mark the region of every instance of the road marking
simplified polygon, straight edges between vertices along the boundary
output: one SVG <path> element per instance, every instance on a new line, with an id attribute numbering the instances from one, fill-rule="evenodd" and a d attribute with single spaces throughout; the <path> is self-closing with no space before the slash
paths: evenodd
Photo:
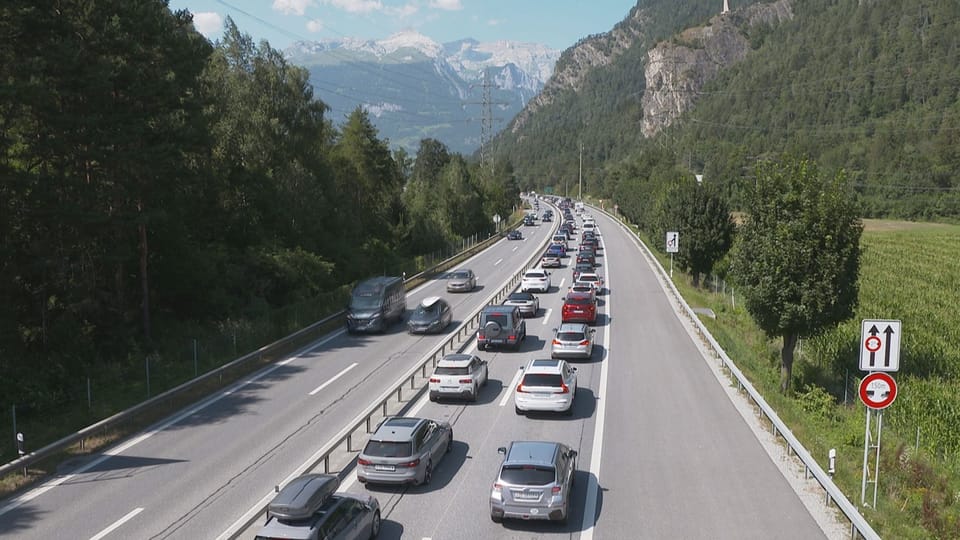
<path id="1" fill-rule="evenodd" d="M 500 264 L 503 260 L 502 258 L 500 259 L 498 259 L 494 264 L 494 266 L 496 266 Z"/>
<path id="2" fill-rule="evenodd" d="M 563 285 L 564 285 L 565 281 L 566 278 L 563 278 L 558 286 L 558 289 L 562 289 Z"/>
<path id="3" fill-rule="evenodd" d="M 237 383 L 231 388 L 216 395 L 209 399 L 161 424 L 154 429 L 102 453 L 102 457 L 96 459 L 76 469 L 74 473 L 68 474 L 55 479 L 43 486 L 34 489 L 19 497 L 0 509 L 0 516 L 40 496 L 50 490 L 62 484 L 70 481 L 79 475 L 92 469 L 111 458 L 122 453 L 143 441 L 190 416 L 243 388 L 259 380 L 295 359 L 320 347 L 345 333 L 343 328 L 322 341 L 308 345 L 297 351 L 289 358 L 279 362 L 250 379 Z"/>
<path id="4" fill-rule="evenodd" d="M 610 361 L 610 320 L 611 306 L 609 296 L 606 301 L 605 309 L 607 317 L 607 323 L 604 328 L 604 356 L 601 360 L 601 369 L 594 437 L 591 450 L 590 469 L 591 474 L 588 483 L 586 500 L 581 529 L 580 540 L 592 540 L 596 519 L 596 509 L 599 493 L 599 478 L 600 474 L 605 416 L 606 395 L 608 376 L 608 368 Z M 610 284 L 609 269 L 609 264 L 604 264 L 604 282 Z"/>
<path id="5" fill-rule="evenodd" d="M 542 321 L 542 325 L 546 325 L 549 321 L 549 317 L 552 312 L 552 308 L 547 308 L 545 311 L 544 316 Z"/>
<path id="6" fill-rule="evenodd" d="M 89 540 L 100 540 L 131 519 L 144 510 L 144 508 L 136 508 L 96 535 Z"/>
<path id="7" fill-rule="evenodd" d="M 321 385 L 309 393 L 310 396 L 313 396 L 351 370 L 359 364 L 355 362 Z"/>
<path id="8" fill-rule="evenodd" d="M 512 390 L 516 387 L 523 372 L 522 368 L 518 368 L 518 369 L 510 385 L 506 389 L 505 394 L 499 403 L 499 407 L 504 407 L 509 398 L 512 396 Z"/>
<path id="9" fill-rule="evenodd" d="M 514 252 L 518 250 L 519 246 L 515 246 L 512 250 Z"/>

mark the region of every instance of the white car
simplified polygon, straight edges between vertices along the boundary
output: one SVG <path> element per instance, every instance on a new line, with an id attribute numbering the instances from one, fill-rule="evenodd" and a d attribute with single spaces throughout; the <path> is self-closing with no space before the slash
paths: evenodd
<path id="1" fill-rule="evenodd" d="M 529 411 L 561 412 L 568 415 L 572 413 L 577 386 L 576 368 L 569 365 L 564 359 L 536 359 L 530 361 L 524 369 L 522 378 L 514 394 L 515 410 L 516 414 L 521 415 Z"/>
<path id="2" fill-rule="evenodd" d="M 488 363 L 475 355 L 451 353 L 444 356 L 438 363 L 429 380 L 429 397 L 431 401 L 437 401 L 441 398 L 448 397 L 465 397 L 471 401 L 476 401 L 481 387 L 486 385 L 488 378 Z"/>
<path id="3" fill-rule="evenodd" d="M 540 292 L 544 293 L 549 292 L 551 285 L 550 273 L 542 269 L 531 269 L 524 273 L 521 282 L 520 288 L 521 292 Z"/>
<path id="4" fill-rule="evenodd" d="M 577 278 L 576 284 L 588 284 L 594 287 L 597 295 L 602 295 L 604 286 L 603 279 L 597 273 L 583 272 Z"/>

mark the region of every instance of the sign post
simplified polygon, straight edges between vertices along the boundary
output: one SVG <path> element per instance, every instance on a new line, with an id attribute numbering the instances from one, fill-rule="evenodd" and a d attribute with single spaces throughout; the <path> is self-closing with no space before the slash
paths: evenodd
<path id="1" fill-rule="evenodd" d="M 501 217 L 499 214 L 494 214 L 494 216 L 492 216 L 492 219 L 496 225 L 496 230 L 499 234 L 500 230 L 500 227 Z"/>
<path id="2" fill-rule="evenodd" d="M 679 252 L 679 233 L 676 231 L 670 231 L 666 233 L 666 250 L 670 255 L 670 277 L 673 278 L 673 254 Z"/>

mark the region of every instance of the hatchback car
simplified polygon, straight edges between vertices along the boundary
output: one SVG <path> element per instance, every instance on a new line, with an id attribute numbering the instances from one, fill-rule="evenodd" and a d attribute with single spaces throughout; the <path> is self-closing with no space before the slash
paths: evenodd
<path id="1" fill-rule="evenodd" d="M 576 256 L 576 263 L 581 263 L 583 262 L 588 263 L 594 266 L 596 265 L 596 255 L 594 251 L 586 249 L 581 248 L 578 252 Z"/>
<path id="2" fill-rule="evenodd" d="M 407 323 L 409 332 L 413 334 L 440 333 L 444 331 L 452 322 L 452 308 L 448 302 L 440 297 L 433 296 L 425 298 L 413 311 L 409 317 Z"/>
<path id="3" fill-rule="evenodd" d="M 592 297 L 592 298 L 596 298 L 597 293 L 596 289 L 592 284 L 581 282 L 574 282 L 568 290 L 568 294 L 573 293 L 579 293 L 586 294 Z"/>
<path id="4" fill-rule="evenodd" d="M 477 339 L 477 350 L 489 349 L 491 346 L 504 345 L 519 349 L 522 342 L 526 337 L 526 324 L 518 306 L 502 305 L 498 306 L 487 306 L 481 311 Z"/>
<path id="5" fill-rule="evenodd" d="M 348 540 L 363 540 L 377 538 L 381 525 L 380 505 L 376 498 L 336 492 L 341 483 L 336 475 L 309 474 L 295 478 L 280 490 L 268 506 L 266 523 L 257 534 L 256 540 L 292 539 L 322 540 L 332 538 Z"/>
<path id="6" fill-rule="evenodd" d="M 547 252 L 555 254 L 562 258 L 567 256 L 567 249 L 565 244 L 561 243 L 553 242 L 547 247 Z"/>
<path id="7" fill-rule="evenodd" d="M 551 285 L 550 273 L 542 269 L 531 269 L 524 273 L 521 281 L 520 288 L 521 292 L 549 292 Z"/>
<path id="8" fill-rule="evenodd" d="M 541 441 L 514 441 L 507 447 L 497 449 L 504 457 L 493 485 L 490 500 L 491 520 L 499 524 L 503 519 L 550 520 L 565 524 L 569 516 L 576 465 L 577 452 L 562 443 Z"/>
<path id="9" fill-rule="evenodd" d="M 477 278 L 474 272 L 469 269 L 460 269 L 454 271 L 449 275 L 446 286 L 446 290 L 449 292 L 469 292 L 474 290 L 477 285 Z"/>
<path id="10" fill-rule="evenodd" d="M 598 295 L 602 295 L 604 290 L 604 283 L 602 277 L 598 274 L 594 272 L 583 272 L 577 277 L 576 283 L 587 283 L 594 286 Z"/>
<path id="11" fill-rule="evenodd" d="M 539 299 L 533 294 L 529 292 L 514 292 L 509 295 L 502 305 L 517 306 L 520 310 L 521 314 L 533 317 L 536 316 L 539 310 Z"/>
<path id="12" fill-rule="evenodd" d="M 520 230 L 516 229 L 513 229 L 507 233 L 506 238 L 509 240 L 522 240 L 523 236 Z"/>
<path id="13" fill-rule="evenodd" d="M 566 297 L 562 309 L 562 322 L 582 322 L 592 324 L 596 323 L 597 315 L 597 303 L 595 298 L 587 294 L 570 292 Z"/>
<path id="14" fill-rule="evenodd" d="M 432 479 L 433 470 L 446 453 L 450 451 L 453 439 L 453 430 L 449 423 L 420 418 L 404 417 L 390 417 L 383 421 L 371 437 L 357 459 L 357 478 L 360 483 L 428 485 Z"/>
<path id="15" fill-rule="evenodd" d="M 541 258 L 540 265 L 541 268 L 557 268 L 562 267 L 562 261 L 560 256 L 554 252 L 550 251 L 546 251 Z"/>
<path id="16" fill-rule="evenodd" d="M 477 401 L 479 394 L 480 388 L 486 385 L 488 378 L 488 366 L 486 361 L 481 359 L 475 355 L 452 353 L 444 356 L 438 363 L 429 381 L 429 400 L 434 401 L 447 397 L 465 397 L 471 401 Z"/>
<path id="17" fill-rule="evenodd" d="M 515 410 L 516 414 L 521 415 L 529 411 L 561 412 L 568 415 L 572 413 L 573 405 L 577 387 L 576 368 L 569 365 L 564 359 L 536 359 L 530 361 L 523 369 L 523 374 L 514 394 Z"/>
<path id="18" fill-rule="evenodd" d="M 555 334 L 551 347 L 551 358 L 566 358 L 589 359 L 592 357 L 594 342 L 594 338 L 595 329 L 590 328 L 587 324 L 581 323 L 567 323 L 554 330 Z"/>

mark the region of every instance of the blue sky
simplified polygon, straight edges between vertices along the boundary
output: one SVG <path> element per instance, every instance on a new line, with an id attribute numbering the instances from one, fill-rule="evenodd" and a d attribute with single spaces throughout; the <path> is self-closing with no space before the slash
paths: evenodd
<path id="1" fill-rule="evenodd" d="M 637 0 L 302 0 L 169 0 L 170 9 L 186 9 L 194 14 L 194 23 L 198 30 L 213 41 L 220 36 L 224 19 L 229 15 L 241 31 L 252 36 L 257 41 L 266 39 L 273 48 L 283 50 L 297 40 L 339 39 L 346 37 L 370 39 L 381 39 L 403 30 L 415 30 L 440 43 L 471 37 L 483 42 L 502 40 L 539 43 L 558 50 L 566 49 L 587 35 L 608 31 L 626 16 Z"/>

